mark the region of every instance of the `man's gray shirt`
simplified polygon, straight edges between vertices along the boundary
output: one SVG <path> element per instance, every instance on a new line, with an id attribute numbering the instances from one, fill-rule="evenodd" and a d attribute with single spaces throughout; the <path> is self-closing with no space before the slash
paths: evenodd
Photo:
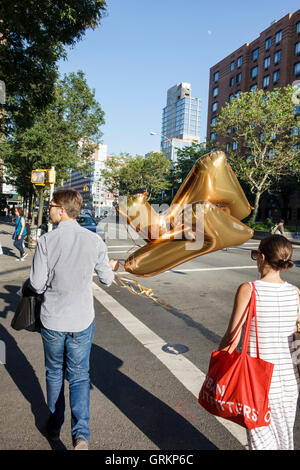
<path id="1" fill-rule="evenodd" d="M 74 220 L 59 222 L 58 228 L 41 236 L 38 242 L 30 273 L 30 283 L 37 293 L 44 293 L 44 300 L 41 307 L 41 322 L 44 327 L 51 330 L 69 332 L 77 332 L 88 328 L 95 316 L 93 299 L 92 286 L 93 274 L 95 270 L 101 282 L 109 287 L 114 279 L 114 273 L 109 264 L 106 245 L 98 235 L 82 227 Z"/>

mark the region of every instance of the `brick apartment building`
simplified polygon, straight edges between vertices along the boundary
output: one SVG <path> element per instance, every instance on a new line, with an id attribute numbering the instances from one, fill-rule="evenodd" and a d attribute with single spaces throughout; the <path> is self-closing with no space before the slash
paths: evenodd
<path id="1" fill-rule="evenodd" d="M 210 71 L 207 130 L 207 139 L 214 138 L 212 126 L 215 122 L 220 108 L 241 92 L 259 89 L 270 91 L 276 87 L 283 87 L 300 79 L 300 9 L 293 14 L 289 14 L 274 22 L 253 41 L 245 44 L 212 67 Z M 264 219 L 270 216 L 274 218 L 284 217 L 287 223 L 300 224 L 300 190 L 298 196 L 291 197 L 291 207 L 282 211 L 283 206 L 282 201 L 271 200 L 270 205 L 266 200 L 262 201 L 259 219 Z M 296 111 L 300 113 L 300 108 Z"/>

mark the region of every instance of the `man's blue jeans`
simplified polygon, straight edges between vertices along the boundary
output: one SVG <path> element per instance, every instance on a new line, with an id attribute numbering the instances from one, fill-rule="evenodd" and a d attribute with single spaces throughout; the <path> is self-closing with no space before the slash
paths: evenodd
<path id="1" fill-rule="evenodd" d="M 47 402 L 51 413 L 49 425 L 52 433 L 59 434 L 62 425 L 64 421 L 65 415 L 64 378 L 69 381 L 71 416 L 71 425 L 73 444 L 79 439 L 89 440 L 90 433 L 89 426 L 90 385 L 89 366 L 90 353 L 94 332 L 94 320 L 91 325 L 86 329 L 77 333 L 53 331 L 42 327 L 41 332 L 44 347 L 45 357 L 47 396 Z"/>

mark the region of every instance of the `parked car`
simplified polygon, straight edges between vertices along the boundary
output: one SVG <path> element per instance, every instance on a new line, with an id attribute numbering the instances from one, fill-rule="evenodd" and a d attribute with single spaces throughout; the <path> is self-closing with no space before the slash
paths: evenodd
<path id="1" fill-rule="evenodd" d="M 106 241 L 106 236 L 105 232 L 103 228 L 98 226 L 96 222 L 91 216 L 87 215 L 79 215 L 76 220 L 79 224 L 80 225 L 85 228 L 95 233 L 101 237 L 104 242 Z"/>

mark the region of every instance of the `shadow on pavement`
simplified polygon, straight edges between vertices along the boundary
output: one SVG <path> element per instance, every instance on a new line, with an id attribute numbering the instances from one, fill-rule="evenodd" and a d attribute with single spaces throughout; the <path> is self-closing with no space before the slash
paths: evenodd
<path id="1" fill-rule="evenodd" d="M 4 366 L 14 382 L 26 400 L 30 403 L 32 413 L 35 419 L 35 425 L 39 432 L 48 440 L 50 447 L 54 450 L 66 450 L 66 448 L 61 441 L 52 441 L 46 438 L 46 426 L 49 416 L 49 411 L 44 396 L 43 392 L 38 379 L 32 366 L 18 346 L 15 340 L 1 324 L 0 327 L 0 339 L 5 342 L 6 350 L 6 363 Z M 10 411 L 15 414 L 15 409 Z M 17 414 L 14 419 L 18 420 Z M 24 332 L 27 334 L 35 334 Z"/>
<path id="2" fill-rule="evenodd" d="M 4 310 L 0 313 L 0 317 L 5 318 L 6 318 L 8 313 L 12 312 L 16 312 L 15 311 L 18 305 L 20 298 L 17 294 L 17 292 L 20 288 L 20 286 L 12 285 L 5 285 L 3 287 L 6 292 L 6 293 L 2 292 L 1 294 L 1 298 L 3 299 L 5 306 Z"/>
<path id="3" fill-rule="evenodd" d="M 120 359 L 105 350 L 97 345 L 93 344 L 91 355 L 91 383 L 96 387 L 113 403 L 154 443 L 162 450 L 217 450 L 217 447 L 202 434 L 182 416 L 170 407 L 118 370 L 123 363 Z"/>
<path id="4" fill-rule="evenodd" d="M 18 258 L 18 257 L 15 251 L 10 248 L 3 246 L 2 247 L 3 255 L 9 256 L 13 257 Z"/>

